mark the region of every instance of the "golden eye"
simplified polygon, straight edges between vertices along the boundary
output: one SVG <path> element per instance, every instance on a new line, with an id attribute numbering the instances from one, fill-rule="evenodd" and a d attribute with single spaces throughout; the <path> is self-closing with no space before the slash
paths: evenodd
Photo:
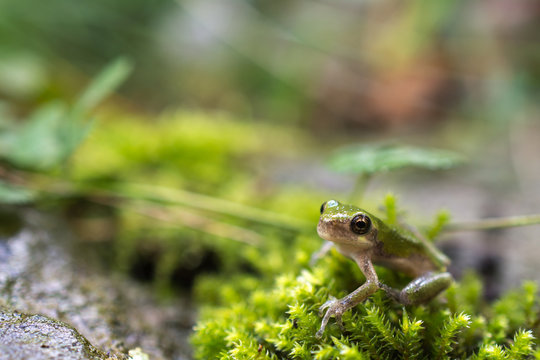
<path id="1" fill-rule="evenodd" d="M 326 207 L 327 202 L 325 202 L 321 205 L 320 210 L 320 212 L 322 215 L 325 209 L 325 205 Z"/>
<path id="2" fill-rule="evenodd" d="M 357 214 L 351 221 L 351 230 L 356 233 L 360 235 L 364 235 L 364 234 L 368 233 L 371 227 L 371 221 L 369 217 L 367 215 L 363 214 Z"/>

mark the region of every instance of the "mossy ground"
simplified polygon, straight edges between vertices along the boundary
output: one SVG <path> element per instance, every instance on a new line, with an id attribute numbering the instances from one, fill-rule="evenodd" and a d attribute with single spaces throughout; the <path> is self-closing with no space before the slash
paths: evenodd
<path id="1" fill-rule="evenodd" d="M 461 280 L 455 283 L 442 295 L 425 305 L 405 307 L 387 298 L 383 291 L 379 291 L 365 301 L 343 315 L 343 326 L 331 321 L 321 339 L 315 335 L 321 324 L 318 308 L 332 297 L 340 298 L 355 290 L 365 279 L 356 264 L 333 250 L 312 267 L 309 263 L 308 241 L 304 239 L 291 244 L 290 267 L 269 283 L 251 276 L 240 276 L 232 281 L 221 279 L 220 286 L 213 277 L 199 282 L 198 297 L 204 306 L 192 340 L 197 358 L 249 359 L 513 359 L 540 358 L 540 351 L 534 345 L 540 330 L 539 303 L 536 283 L 527 282 L 519 289 L 508 292 L 492 305 L 482 301 L 483 288 L 479 278 L 472 272 L 467 273 Z M 396 288 L 404 287 L 410 279 L 383 267 L 376 267 L 381 282 Z M 389 194 L 385 200 L 384 222 L 396 223 L 398 210 L 395 197 Z M 436 237 L 449 219 L 449 213 L 442 211 L 437 215 L 434 223 L 426 232 L 431 240 Z"/>
<path id="2" fill-rule="evenodd" d="M 95 200 L 105 196 L 105 205 L 114 207 L 119 226 L 109 237 L 117 239 L 112 261 L 119 269 L 126 269 L 136 262 L 137 251 L 147 259 L 155 255 L 150 276 L 161 290 L 169 291 L 174 272 L 183 274 L 193 269 L 197 302 L 202 307 L 200 320 L 192 339 L 197 358 L 270 358 L 274 359 L 305 358 L 394 358 L 419 359 L 470 358 L 517 359 L 540 355 L 534 344 L 538 334 L 538 302 L 535 284 L 528 283 L 490 306 L 481 301 L 482 288 L 474 276 L 461 280 L 442 297 L 424 306 L 405 308 L 390 301 L 380 292 L 344 315 L 344 330 L 332 322 L 321 340 L 314 336 L 320 325 L 318 309 L 330 296 L 341 297 L 352 291 L 365 280 L 353 262 L 334 252 L 313 267 L 308 266 L 310 256 L 320 243 L 313 227 L 298 226 L 293 231 L 278 213 L 314 225 L 320 203 L 329 198 L 319 191 L 267 176 L 281 170 L 256 172 L 258 168 L 285 161 L 297 147 L 299 141 L 309 141 L 286 129 L 254 124 L 199 113 L 179 112 L 166 114 L 158 121 L 149 124 L 130 117 L 105 121 L 78 152 L 65 175 L 53 171 L 45 177 L 28 177 L 29 188 L 39 190 L 42 200 L 61 199 L 69 205 L 71 200 L 86 197 Z M 380 279 L 391 286 L 400 287 L 411 280 L 383 268 L 377 268 Z M 211 252 L 218 255 L 212 275 L 200 276 L 201 257 Z M 263 210 L 275 214 L 263 222 L 250 216 L 250 212 Z M 174 200 L 157 194 L 160 187 L 177 190 Z M 400 214 L 394 206 L 392 217 L 388 200 L 386 222 Z M 436 225 L 425 234 L 434 238 L 441 227 Z M 61 180 L 64 187 L 57 193 L 51 185 Z M 154 184 L 143 189 L 132 187 L 137 183 Z M 283 144 L 281 151 L 273 146 L 276 138 Z M 223 208 L 234 203 L 242 206 Z"/>
<path id="3" fill-rule="evenodd" d="M 492 305 L 482 302 L 482 285 L 472 272 L 455 284 L 442 296 L 427 305 L 404 307 L 390 300 L 380 291 L 361 304 L 343 315 L 343 328 L 332 322 L 320 340 L 315 335 L 321 324 L 318 308 L 331 296 L 342 297 L 362 283 L 363 278 L 353 262 L 334 252 L 314 267 L 279 276 L 273 284 L 267 285 L 254 278 L 246 276 L 217 287 L 213 286 L 215 279 L 199 283 L 199 298 L 214 299 L 203 308 L 192 341 L 197 359 L 219 358 L 224 359 L 492 359 L 517 359 L 540 358 L 540 352 L 534 343 L 538 333 L 538 318 L 539 300 L 536 295 L 536 284 L 528 282 L 518 289 L 507 293 Z M 378 268 L 379 277 L 384 281 L 397 287 L 405 284 L 407 279 L 383 268 Z"/>

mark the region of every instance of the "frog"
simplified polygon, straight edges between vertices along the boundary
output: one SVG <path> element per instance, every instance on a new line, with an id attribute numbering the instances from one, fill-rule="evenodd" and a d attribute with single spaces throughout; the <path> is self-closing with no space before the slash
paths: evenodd
<path id="1" fill-rule="evenodd" d="M 324 248 L 329 249 L 329 244 L 333 245 L 342 254 L 356 262 L 366 279 L 364 283 L 351 293 L 340 299 L 331 297 L 320 307 L 319 312 L 322 317 L 322 324 L 316 335 L 320 339 L 331 317 L 335 317 L 337 323 L 342 327 L 341 317 L 343 313 L 361 303 L 378 290 L 382 290 L 391 298 L 404 306 L 417 305 L 428 302 L 448 288 L 453 282 L 453 276 L 446 270 L 450 262 L 449 258 L 439 250 L 417 230 L 407 225 L 386 223 L 368 211 L 355 206 L 341 203 L 335 200 L 329 200 L 322 204 L 320 210 L 321 215 L 317 227 L 317 234 L 327 242 Z M 390 287 L 379 281 L 374 264 L 386 267 L 412 277 L 412 281 L 400 290 Z"/>

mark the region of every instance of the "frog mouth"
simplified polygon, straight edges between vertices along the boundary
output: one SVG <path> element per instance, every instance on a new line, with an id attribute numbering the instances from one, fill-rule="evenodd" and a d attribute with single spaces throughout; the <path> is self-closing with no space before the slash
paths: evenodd
<path id="1" fill-rule="evenodd" d="M 320 237 L 328 241 L 337 242 L 341 242 L 341 239 L 345 239 L 350 236 L 349 232 L 345 229 L 344 222 L 335 219 L 327 220 L 323 220 L 321 219 L 317 226 L 317 232 Z"/>
<path id="2" fill-rule="evenodd" d="M 317 225 L 317 232 L 319 236 L 325 240 L 329 240 L 328 237 L 327 229 L 328 225 L 322 220 L 320 220 Z"/>

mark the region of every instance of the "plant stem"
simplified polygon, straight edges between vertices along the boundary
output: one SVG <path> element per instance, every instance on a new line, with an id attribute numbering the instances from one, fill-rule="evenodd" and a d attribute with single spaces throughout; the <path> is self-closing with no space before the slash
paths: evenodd
<path id="1" fill-rule="evenodd" d="M 168 187 L 124 182 L 114 182 L 106 184 L 87 184 L 63 180 L 46 175 L 38 174 L 32 174 L 22 171 L 15 171 L 16 176 L 21 179 L 19 183 L 43 196 L 60 197 L 68 197 L 77 194 L 83 194 L 88 196 L 125 199 L 142 201 L 157 204 L 173 205 L 225 215 L 296 232 L 303 232 L 314 228 L 313 223 L 286 215 L 249 206 L 231 201 L 197 193 Z M 0 167 L 0 178 L 4 175 L 4 169 Z M 35 180 L 32 185 L 28 180 L 31 176 Z M 50 186 L 51 182 L 55 184 Z"/>
<path id="2" fill-rule="evenodd" d="M 368 185 L 373 176 L 373 174 L 369 173 L 361 173 L 356 177 L 356 181 L 353 190 L 350 195 L 349 201 L 352 203 L 359 203 L 363 200 L 363 196 Z"/>
<path id="3" fill-rule="evenodd" d="M 190 208 L 217 213 L 265 224 L 294 231 L 304 231 L 314 226 L 312 223 L 277 213 L 256 208 L 230 201 L 183 190 L 151 185 L 127 183 L 117 183 L 118 187 L 110 189 L 109 195 L 113 194 L 123 198 L 153 202 L 158 203 L 184 206 Z"/>
<path id="4" fill-rule="evenodd" d="M 209 219 L 208 216 L 199 215 L 193 212 L 180 209 L 173 209 L 153 206 L 154 207 L 143 204 L 130 204 L 123 208 L 127 211 L 131 211 L 147 217 L 152 218 L 170 224 L 174 227 L 186 227 L 215 236 L 227 238 L 239 242 L 254 246 L 259 246 L 265 240 L 262 236 L 255 232 L 241 227 Z M 108 201 L 108 206 L 112 203 Z"/>
<path id="5" fill-rule="evenodd" d="M 524 226 L 540 224 L 540 214 L 532 214 L 530 215 L 515 216 L 496 218 L 488 218 L 475 221 L 451 223 L 444 227 L 442 231 L 446 232 L 469 231 L 498 229 L 512 227 Z"/>

